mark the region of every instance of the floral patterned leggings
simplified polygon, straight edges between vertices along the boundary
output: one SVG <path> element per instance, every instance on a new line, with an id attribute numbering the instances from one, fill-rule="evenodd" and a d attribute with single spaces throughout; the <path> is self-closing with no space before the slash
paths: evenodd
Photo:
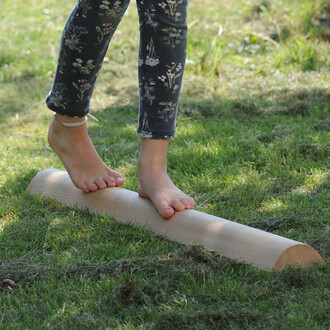
<path id="1" fill-rule="evenodd" d="M 171 139 L 175 133 L 175 121 L 186 57 L 187 41 L 187 27 L 186 23 L 187 5 L 187 0 L 137 0 L 140 29 L 140 42 L 138 64 L 139 90 L 140 96 L 139 113 L 137 133 L 141 137 L 157 139 Z M 62 35 L 58 63 L 54 83 L 46 101 L 48 107 L 57 113 L 71 117 L 83 117 L 89 112 L 90 101 L 98 74 L 112 37 L 128 6 L 130 0 L 79 0 L 68 19 Z"/>

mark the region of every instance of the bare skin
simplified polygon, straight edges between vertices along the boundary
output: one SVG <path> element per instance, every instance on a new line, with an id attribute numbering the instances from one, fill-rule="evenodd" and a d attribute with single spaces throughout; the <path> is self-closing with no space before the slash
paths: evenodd
<path id="1" fill-rule="evenodd" d="M 164 218 L 169 218 L 175 214 L 175 211 L 181 211 L 194 208 L 195 204 L 194 199 L 187 195 L 177 188 L 167 174 L 167 153 L 169 142 L 168 140 L 145 139 L 141 138 L 141 148 L 140 157 L 138 162 L 139 178 L 138 194 L 144 198 L 149 198 L 153 203 L 160 215 Z"/>
<path id="2" fill-rule="evenodd" d="M 62 161 L 69 174 L 74 185 L 85 192 L 91 192 L 109 187 L 119 186 L 123 184 L 124 180 L 121 174 L 109 168 L 101 159 L 88 135 L 86 124 L 76 127 L 66 127 L 54 119 L 49 128 L 48 137 L 49 144 Z M 62 122 L 80 122 L 84 118 L 70 118 L 56 114 L 57 119 Z"/>
<path id="3" fill-rule="evenodd" d="M 49 144 L 62 161 L 69 174 L 74 185 L 85 192 L 91 192 L 109 187 L 119 186 L 123 184 L 124 180 L 121 174 L 111 169 L 102 161 L 89 137 L 86 125 L 75 127 L 66 127 L 54 119 L 49 128 L 48 135 Z M 138 193 L 141 197 L 150 199 L 153 203 L 160 215 L 164 218 L 169 218 L 174 215 L 176 211 L 181 211 L 194 208 L 195 204 L 194 200 L 177 188 L 167 174 L 167 153 L 169 141 L 165 140 L 146 139 L 141 138 L 141 151 L 138 163 L 139 179 Z M 84 120 L 80 118 L 70 118 L 56 114 L 57 119 L 62 122 L 78 122 Z"/>

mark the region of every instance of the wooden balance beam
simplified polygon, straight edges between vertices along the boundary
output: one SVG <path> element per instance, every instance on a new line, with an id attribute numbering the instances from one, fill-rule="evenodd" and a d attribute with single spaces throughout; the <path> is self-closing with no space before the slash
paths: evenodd
<path id="1" fill-rule="evenodd" d="M 306 244 L 302 243 L 214 216 L 194 210 L 187 210 L 177 213 L 169 219 L 163 219 L 158 213 L 150 201 L 141 197 L 135 192 L 118 187 L 105 189 L 90 193 L 85 193 L 75 187 L 66 172 L 54 169 L 46 169 L 36 175 L 28 187 L 29 191 L 34 194 L 39 193 L 47 197 L 55 198 L 57 201 L 64 202 L 69 206 L 74 206 L 80 209 L 88 209 L 91 213 L 106 214 L 119 222 L 138 225 L 164 236 L 171 240 L 186 244 L 190 243 L 203 245 L 207 249 L 216 251 L 229 258 L 250 264 L 262 270 L 280 270 L 289 265 L 307 268 L 317 264 L 323 265 L 324 261 L 315 249 Z"/>

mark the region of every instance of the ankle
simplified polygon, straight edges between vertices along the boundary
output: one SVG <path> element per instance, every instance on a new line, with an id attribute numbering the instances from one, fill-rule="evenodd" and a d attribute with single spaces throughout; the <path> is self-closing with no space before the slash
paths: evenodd
<path id="1" fill-rule="evenodd" d="M 168 140 L 162 140 L 148 139 L 142 138 L 141 143 L 140 156 L 138 162 L 138 167 L 139 171 L 163 172 L 167 173 L 167 160 Z"/>
<path id="2" fill-rule="evenodd" d="M 152 159 L 145 157 L 140 157 L 137 164 L 138 166 L 138 171 L 140 175 L 146 174 L 149 175 L 164 173 L 166 174 L 167 172 L 167 162 L 163 162 L 156 159 Z"/>
<path id="3" fill-rule="evenodd" d="M 87 121 L 87 116 L 79 117 L 70 117 L 66 116 L 56 113 L 54 113 L 54 119 L 58 122 L 64 124 L 65 127 L 65 124 L 81 124 L 82 125 L 86 123 Z M 67 127 L 72 126 L 70 125 Z"/>
<path id="4" fill-rule="evenodd" d="M 81 143 L 79 142 L 85 143 L 85 142 L 88 137 L 87 125 L 83 125 L 75 127 L 66 127 L 57 120 L 54 118 L 49 128 L 49 130 L 48 137 L 52 139 L 58 139 L 65 138 L 69 143 L 69 141 L 73 143 Z"/>

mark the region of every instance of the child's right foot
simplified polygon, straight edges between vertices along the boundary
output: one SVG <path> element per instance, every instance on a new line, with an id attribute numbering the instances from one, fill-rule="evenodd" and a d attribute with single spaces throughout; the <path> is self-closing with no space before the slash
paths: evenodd
<path id="1" fill-rule="evenodd" d="M 109 187 L 119 186 L 123 184 L 124 180 L 121 174 L 112 170 L 102 161 L 89 137 L 86 125 L 74 127 L 65 127 L 58 121 L 65 122 L 79 122 L 82 118 L 70 118 L 56 114 L 57 120 L 54 119 L 50 125 L 48 133 L 48 141 L 51 147 L 59 157 L 67 170 L 74 185 L 85 192 L 90 192 Z"/>

